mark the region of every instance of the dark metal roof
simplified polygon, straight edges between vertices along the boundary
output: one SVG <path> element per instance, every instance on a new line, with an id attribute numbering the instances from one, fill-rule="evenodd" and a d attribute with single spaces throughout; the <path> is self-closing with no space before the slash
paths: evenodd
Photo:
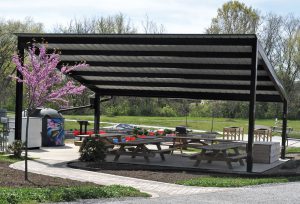
<path id="1" fill-rule="evenodd" d="M 269 101 L 282 102 L 286 96 L 283 88 L 257 39 L 256 35 L 209 35 L 187 34 L 127 34 L 115 35 L 105 34 L 93 35 L 87 34 L 83 35 L 71 34 L 17 34 L 19 43 L 23 43 L 25 48 L 27 41 L 38 45 L 43 42 L 47 42 L 50 53 L 53 49 L 58 49 L 61 53 L 62 64 L 72 64 L 84 61 L 91 66 L 73 71 L 70 76 L 101 95 L 105 95 L 180 98 L 250 101 L 251 70 L 256 59 L 258 63 L 257 72 L 257 86 L 256 97 L 257 101 Z"/>

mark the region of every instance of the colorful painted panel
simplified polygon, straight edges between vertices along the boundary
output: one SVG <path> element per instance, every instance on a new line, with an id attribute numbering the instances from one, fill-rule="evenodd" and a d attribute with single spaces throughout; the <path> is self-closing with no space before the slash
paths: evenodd
<path id="1" fill-rule="evenodd" d="M 63 122 L 64 122 L 63 118 L 53 118 L 51 119 L 47 119 L 47 142 L 48 142 L 47 146 L 55 146 L 64 145 L 64 133 Z"/>

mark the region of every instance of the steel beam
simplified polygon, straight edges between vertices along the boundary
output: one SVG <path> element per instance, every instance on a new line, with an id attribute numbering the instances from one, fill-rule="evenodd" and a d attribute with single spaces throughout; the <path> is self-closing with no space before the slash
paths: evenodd
<path id="1" fill-rule="evenodd" d="M 281 154 L 281 158 L 284 159 L 285 159 L 286 144 L 287 132 L 287 119 L 288 109 L 288 105 L 287 100 L 284 100 L 283 106 L 283 110 L 282 127 L 282 137 Z"/>
<path id="2" fill-rule="evenodd" d="M 20 34 L 16 34 L 20 37 L 26 42 L 32 41 L 33 37 L 36 42 L 44 42 L 46 38 L 47 43 L 68 44 L 130 44 L 165 45 L 240 45 L 249 45 L 253 40 L 256 36 L 252 34 L 246 35 L 205 35 L 183 34 L 153 34 L 155 35 L 147 34 L 148 35 L 142 34 L 119 35 L 117 34 L 88 34 L 84 35 L 68 34 L 32 34 L 34 33 L 26 34 L 22 33 Z M 237 36 L 234 38 L 231 36 Z"/>
<path id="3" fill-rule="evenodd" d="M 100 95 L 99 93 L 95 93 L 94 106 L 93 105 L 94 109 L 94 134 L 98 134 L 99 133 L 100 115 Z"/>
<path id="4" fill-rule="evenodd" d="M 21 140 L 22 138 L 22 117 L 23 99 L 23 83 L 17 81 L 16 84 L 16 92 L 15 111 L 15 140 Z M 23 65 L 24 61 L 24 45 L 20 39 L 18 39 L 18 43 L 17 47 L 18 51 L 18 54 L 21 60 L 21 64 Z M 17 77 L 20 77 L 18 78 L 23 79 L 23 77 L 21 73 L 17 70 Z"/>
<path id="5" fill-rule="evenodd" d="M 132 81 L 128 81 L 120 79 L 121 80 L 106 80 L 104 76 L 102 80 L 96 80 L 82 79 L 83 84 L 88 85 L 110 85 L 117 86 L 121 85 L 125 87 L 126 86 L 150 87 L 170 87 L 191 88 L 206 89 L 219 90 L 217 89 L 224 90 L 250 90 L 250 85 L 246 85 L 222 84 L 213 84 L 213 80 L 210 84 L 190 83 L 172 82 L 165 82 L 162 80 L 159 82 L 155 82 L 157 81 L 152 82 L 150 78 L 149 81 L 135 81 L 133 78 Z M 257 90 L 270 91 L 276 91 L 275 87 L 273 86 L 268 86 L 260 85 L 262 86 L 257 86 Z"/>
<path id="6" fill-rule="evenodd" d="M 130 96 L 137 97 L 135 96 L 144 97 L 148 97 L 171 98 L 188 98 L 192 99 L 209 100 L 218 100 L 241 101 L 248 101 L 250 100 L 250 96 L 249 94 L 217 93 L 205 92 L 201 93 L 197 92 L 190 92 L 168 91 L 159 91 L 137 90 L 127 90 L 105 89 L 100 89 L 95 87 L 102 96 Z M 281 97 L 280 95 L 275 95 L 257 94 L 257 101 L 264 102 L 271 102 L 269 101 L 278 102 L 282 102 Z"/>
<path id="7" fill-rule="evenodd" d="M 253 144 L 254 136 L 255 118 L 256 100 L 256 96 L 257 76 L 257 66 L 258 62 L 257 57 L 258 49 L 257 45 L 258 41 L 256 38 L 255 40 L 252 47 L 252 61 L 251 78 L 251 82 L 249 110 L 249 116 L 248 135 L 247 154 L 247 172 L 252 172 L 253 168 Z"/>
<path id="8" fill-rule="evenodd" d="M 61 55 L 87 55 L 116 56 L 145 56 L 178 57 L 186 57 L 207 58 L 220 58 L 218 57 L 225 58 L 251 58 L 251 52 L 216 52 L 196 51 L 184 51 L 186 52 L 179 51 L 173 50 L 175 51 L 142 51 L 136 50 L 138 51 L 118 50 L 94 50 L 96 49 L 86 50 L 87 49 L 81 50 L 79 46 L 78 48 L 79 49 L 75 50 L 60 49 Z M 52 54 L 56 50 L 54 49 L 50 49 L 46 52 Z"/>
<path id="9" fill-rule="evenodd" d="M 203 64 L 197 63 L 169 63 L 147 62 L 129 62 L 125 61 L 121 62 L 103 61 L 88 61 L 88 64 L 91 66 L 107 67 L 122 68 L 171 68 L 192 69 L 197 69 L 197 70 L 201 69 L 220 70 L 218 69 L 231 70 L 249 70 L 251 69 L 251 65 L 245 64 L 213 64 L 201 63 Z M 66 64 L 71 65 L 76 65 L 77 63 L 76 61 L 62 60 L 59 64 L 59 66 L 62 66 Z M 263 66 L 259 66 L 258 70 L 264 70 Z"/>
<path id="10" fill-rule="evenodd" d="M 159 78 L 174 78 L 195 79 L 201 79 L 222 80 L 232 80 L 243 81 L 247 81 L 251 80 L 251 76 L 247 75 L 228 75 L 204 74 L 190 73 L 192 74 L 172 73 L 159 73 L 133 72 L 127 71 L 129 72 L 125 72 L 109 71 L 111 72 L 103 71 L 74 71 L 69 75 L 72 76 L 100 76 L 105 77 L 103 76 L 112 77 L 138 77 Z M 266 81 L 270 80 L 268 76 L 258 76 L 257 79 L 261 81 Z"/>

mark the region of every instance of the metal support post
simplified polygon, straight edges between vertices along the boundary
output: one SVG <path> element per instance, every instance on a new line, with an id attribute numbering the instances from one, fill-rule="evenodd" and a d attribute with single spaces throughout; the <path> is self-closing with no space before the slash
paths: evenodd
<path id="1" fill-rule="evenodd" d="M 257 76 L 257 55 L 258 51 L 257 44 L 257 37 L 252 47 L 252 63 L 251 70 L 250 95 L 249 114 L 248 136 L 247 153 L 247 172 L 252 172 L 253 166 L 253 146 L 254 136 L 255 118 L 256 100 L 256 96 Z"/>
<path id="2" fill-rule="evenodd" d="M 15 140 L 21 140 L 22 132 L 22 117 L 23 99 L 23 83 L 17 81 L 16 84 L 16 92 L 15 111 Z M 22 43 L 18 38 L 18 53 L 21 60 L 22 66 L 24 62 L 24 48 Z M 23 78 L 22 74 L 17 70 L 17 78 L 18 76 L 21 80 Z"/>
<path id="3" fill-rule="evenodd" d="M 99 132 L 100 116 L 100 95 L 97 93 L 95 93 L 94 108 L 94 134 L 98 134 Z"/>

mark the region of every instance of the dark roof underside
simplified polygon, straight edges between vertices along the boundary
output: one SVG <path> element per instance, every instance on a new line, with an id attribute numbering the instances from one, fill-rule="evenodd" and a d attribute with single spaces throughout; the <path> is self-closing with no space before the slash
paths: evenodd
<path id="1" fill-rule="evenodd" d="M 17 34 L 20 44 L 25 45 L 33 40 L 38 46 L 42 42 L 48 42 L 49 53 L 57 48 L 61 53 L 61 64 L 74 64 L 84 61 L 91 66 L 73 71 L 70 76 L 101 95 L 128 96 L 151 97 L 182 98 L 217 100 L 227 100 L 250 101 L 251 70 L 253 66 L 253 56 L 257 56 L 258 67 L 257 72 L 257 86 L 256 97 L 257 101 L 282 102 L 285 97 L 285 93 L 273 69 L 259 44 L 256 52 L 255 46 L 257 39 L 255 35 L 194 35 L 176 34 L 170 35 L 166 34 L 152 35 L 135 34 L 125 35 L 81 35 L 59 34 Z"/>

